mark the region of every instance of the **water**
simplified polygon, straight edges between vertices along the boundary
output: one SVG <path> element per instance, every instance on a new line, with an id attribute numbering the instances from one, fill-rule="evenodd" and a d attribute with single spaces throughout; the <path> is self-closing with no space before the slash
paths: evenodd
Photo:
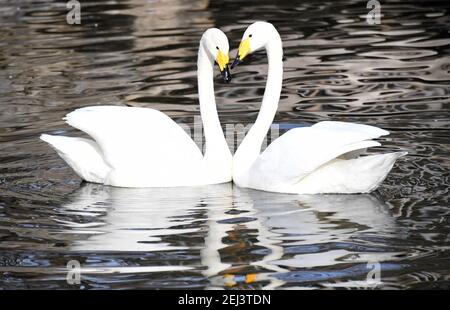
<path id="1" fill-rule="evenodd" d="M 36 0 L 32 1 L 1 0 L 0 19 L 0 288 L 229 288 L 236 289 L 275 288 L 450 288 L 449 165 L 450 22 L 448 1 L 382 2 L 382 25 L 368 25 L 365 20 L 365 1 L 240 1 L 149 1 L 139 0 L 82 2 L 82 26 L 67 25 L 65 1 Z M 373 152 L 405 150 L 410 154 L 401 159 L 377 192 L 367 195 L 294 196 L 246 190 L 226 184 L 186 189 L 121 189 L 83 183 L 46 144 L 38 140 L 40 133 L 80 136 L 60 119 L 77 107 L 99 104 L 111 104 L 150 107 L 165 111 L 177 121 L 190 124 L 198 114 L 196 79 L 196 56 L 199 38 L 206 27 L 220 27 L 229 37 L 233 56 L 243 31 L 256 18 L 273 22 L 283 38 L 285 56 L 284 85 L 276 122 L 283 129 L 330 119 L 373 124 L 392 131 Z M 221 122 L 231 124 L 252 122 L 258 110 L 265 84 L 267 59 L 262 52 L 234 70 L 234 82 L 226 85 L 216 77 L 216 93 Z M 73 287 L 66 282 L 66 264 L 71 260 L 78 260 L 82 267 L 82 285 Z M 366 282 L 368 271 L 381 269 L 381 282 Z"/>

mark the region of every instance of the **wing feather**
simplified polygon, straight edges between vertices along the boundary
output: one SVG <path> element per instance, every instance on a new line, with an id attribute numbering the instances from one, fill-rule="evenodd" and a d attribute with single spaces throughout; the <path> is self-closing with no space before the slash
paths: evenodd
<path id="1" fill-rule="evenodd" d="M 161 169 L 161 165 L 169 164 L 171 170 L 182 168 L 184 163 L 202 159 L 202 153 L 195 143 L 185 131 L 175 122 L 165 114 L 154 109 L 134 107 L 106 106 L 95 106 L 78 109 L 66 115 L 65 119 L 68 124 L 86 133 L 94 139 L 100 148 L 107 163 L 114 168 L 152 168 L 152 165 Z"/>
<path id="2" fill-rule="evenodd" d="M 266 178 L 272 182 L 278 182 L 283 183 L 288 182 L 293 183 L 297 182 L 324 164 L 344 154 L 371 147 L 380 145 L 380 143 L 370 140 L 389 133 L 386 131 L 372 126 L 341 122 L 327 122 L 318 123 L 310 127 L 295 128 L 290 130 L 271 143 L 263 153 L 258 158 L 250 169 L 250 173 L 255 173 L 259 175 L 252 175 L 250 179 L 258 179 L 262 182 Z"/>

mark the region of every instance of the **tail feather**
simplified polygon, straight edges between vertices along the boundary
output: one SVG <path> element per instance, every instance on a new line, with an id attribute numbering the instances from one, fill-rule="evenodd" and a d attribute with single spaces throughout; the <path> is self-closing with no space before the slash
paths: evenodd
<path id="1" fill-rule="evenodd" d="M 302 193 L 369 193 L 376 189 L 385 179 L 396 161 L 400 157 L 405 156 L 408 152 L 396 152 L 392 153 L 370 155 L 346 160 L 344 159 L 335 159 L 324 165 L 300 181 L 298 185 Z"/>
<path id="2" fill-rule="evenodd" d="M 75 172 L 79 176 L 83 179 L 89 182 L 103 183 L 111 168 L 105 161 L 101 151 L 97 144 L 92 140 L 82 138 L 74 137 L 57 136 L 42 134 L 39 138 L 48 143 L 51 147 L 55 149 L 59 155 Z"/>

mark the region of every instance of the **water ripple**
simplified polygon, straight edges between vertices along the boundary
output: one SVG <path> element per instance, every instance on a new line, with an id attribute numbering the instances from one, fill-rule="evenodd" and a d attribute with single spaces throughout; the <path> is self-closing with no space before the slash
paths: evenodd
<path id="1" fill-rule="evenodd" d="M 36 2 L 5 0 L 0 9 L 0 92 L 0 288 L 73 288 L 65 281 L 67 262 L 76 258 L 82 265 L 82 288 L 233 288 L 237 289 L 350 288 L 443 288 L 449 280 L 449 189 L 450 63 L 448 29 L 449 22 L 448 5 L 443 1 L 382 3 L 382 25 L 367 25 L 365 3 L 355 0 L 318 3 L 314 1 L 186 1 L 182 0 L 156 1 L 127 0 L 119 3 L 100 0 L 82 4 L 82 25 L 72 26 L 65 22 L 65 3 L 43 0 Z M 408 151 L 410 155 L 401 159 L 377 192 L 370 195 L 294 196 L 240 189 L 230 184 L 184 189 L 122 189 L 82 183 L 56 154 L 37 138 L 42 132 L 76 136 L 81 134 L 67 125 L 60 118 L 77 107 L 105 104 L 151 107 L 162 110 L 181 122 L 192 124 L 194 116 L 199 115 L 196 79 L 196 55 L 200 36 L 207 27 L 219 27 L 229 35 L 231 52 L 234 56 L 243 31 L 255 18 L 273 21 L 282 36 L 284 48 L 284 81 L 279 110 L 275 122 L 282 131 L 328 119 L 358 122 L 379 126 L 391 131 L 391 135 L 380 139 L 383 144 L 370 152 Z M 223 123 L 250 123 L 254 121 L 264 92 L 268 59 L 263 53 L 256 53 L 233 72 L 233 83 L 223 84 L 217 78 L 215 87 L 219 113 Z M 381 264 L 381 282 L 375 284 L 365 281 L 372 261 Z"/>

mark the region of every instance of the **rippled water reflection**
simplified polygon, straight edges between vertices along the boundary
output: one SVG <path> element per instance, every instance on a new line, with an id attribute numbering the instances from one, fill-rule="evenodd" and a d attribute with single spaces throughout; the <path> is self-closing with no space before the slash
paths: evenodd
<path id="1" fill-rule="evenodd" d="M 82 263 L 82 288 L 283 288 L 366 287 L 367 262 L 379 262 L 381 267 L 381 288 L 448 288 L 450 283 L 449 166 L 450 21 L 448 1 L 407 2 L 393 1 L 382 5 L 382 25 L 370 26 L 365 21 L 366 10 L 364 1 L 227 1 L 91 1 L 82 5 L 82 26 L 65 24 L 65 1 L 24 1 L 2 0 L 0 11 L 0 242 L 0 288 L 77 288 L 66 284 L 66 263 L 74 258 Z M 196 56 L 199 38 L 207 27 L 218 26 L 228 34 L 232 48 L 237 45 L 245 27 L 257 18 L 273 22 L 280 31 L 285 47 L 285 71 L 283 93 L 276 121 L 284 129 L 328 119 L 361 122 L 391 130 L 391 136 L 382 139 L 383 146 L 372 151 L 408 150 L 409 156 L 401 159 L 379 190 L 371 195 L 319 196 L 283 195 L 240 189 L 230 184 L 184 189 L 123 189 L 82 183 L 54 152 L 37 138 L 41 132 L 76 136 L 78 132 L 64 124 L 61 118 L 74 108 L 96 104 L 110 104 L 151 107 L 164 111 L 180 122 L 191 123 L 198 114 L 196 82 Z M 218 107 L 222 123 L 250 123 L 256 115 L 265 85 L 267 57 L 262 52 L 234 71 L 234 81 L 227 85 L 215 81 Z"/>

